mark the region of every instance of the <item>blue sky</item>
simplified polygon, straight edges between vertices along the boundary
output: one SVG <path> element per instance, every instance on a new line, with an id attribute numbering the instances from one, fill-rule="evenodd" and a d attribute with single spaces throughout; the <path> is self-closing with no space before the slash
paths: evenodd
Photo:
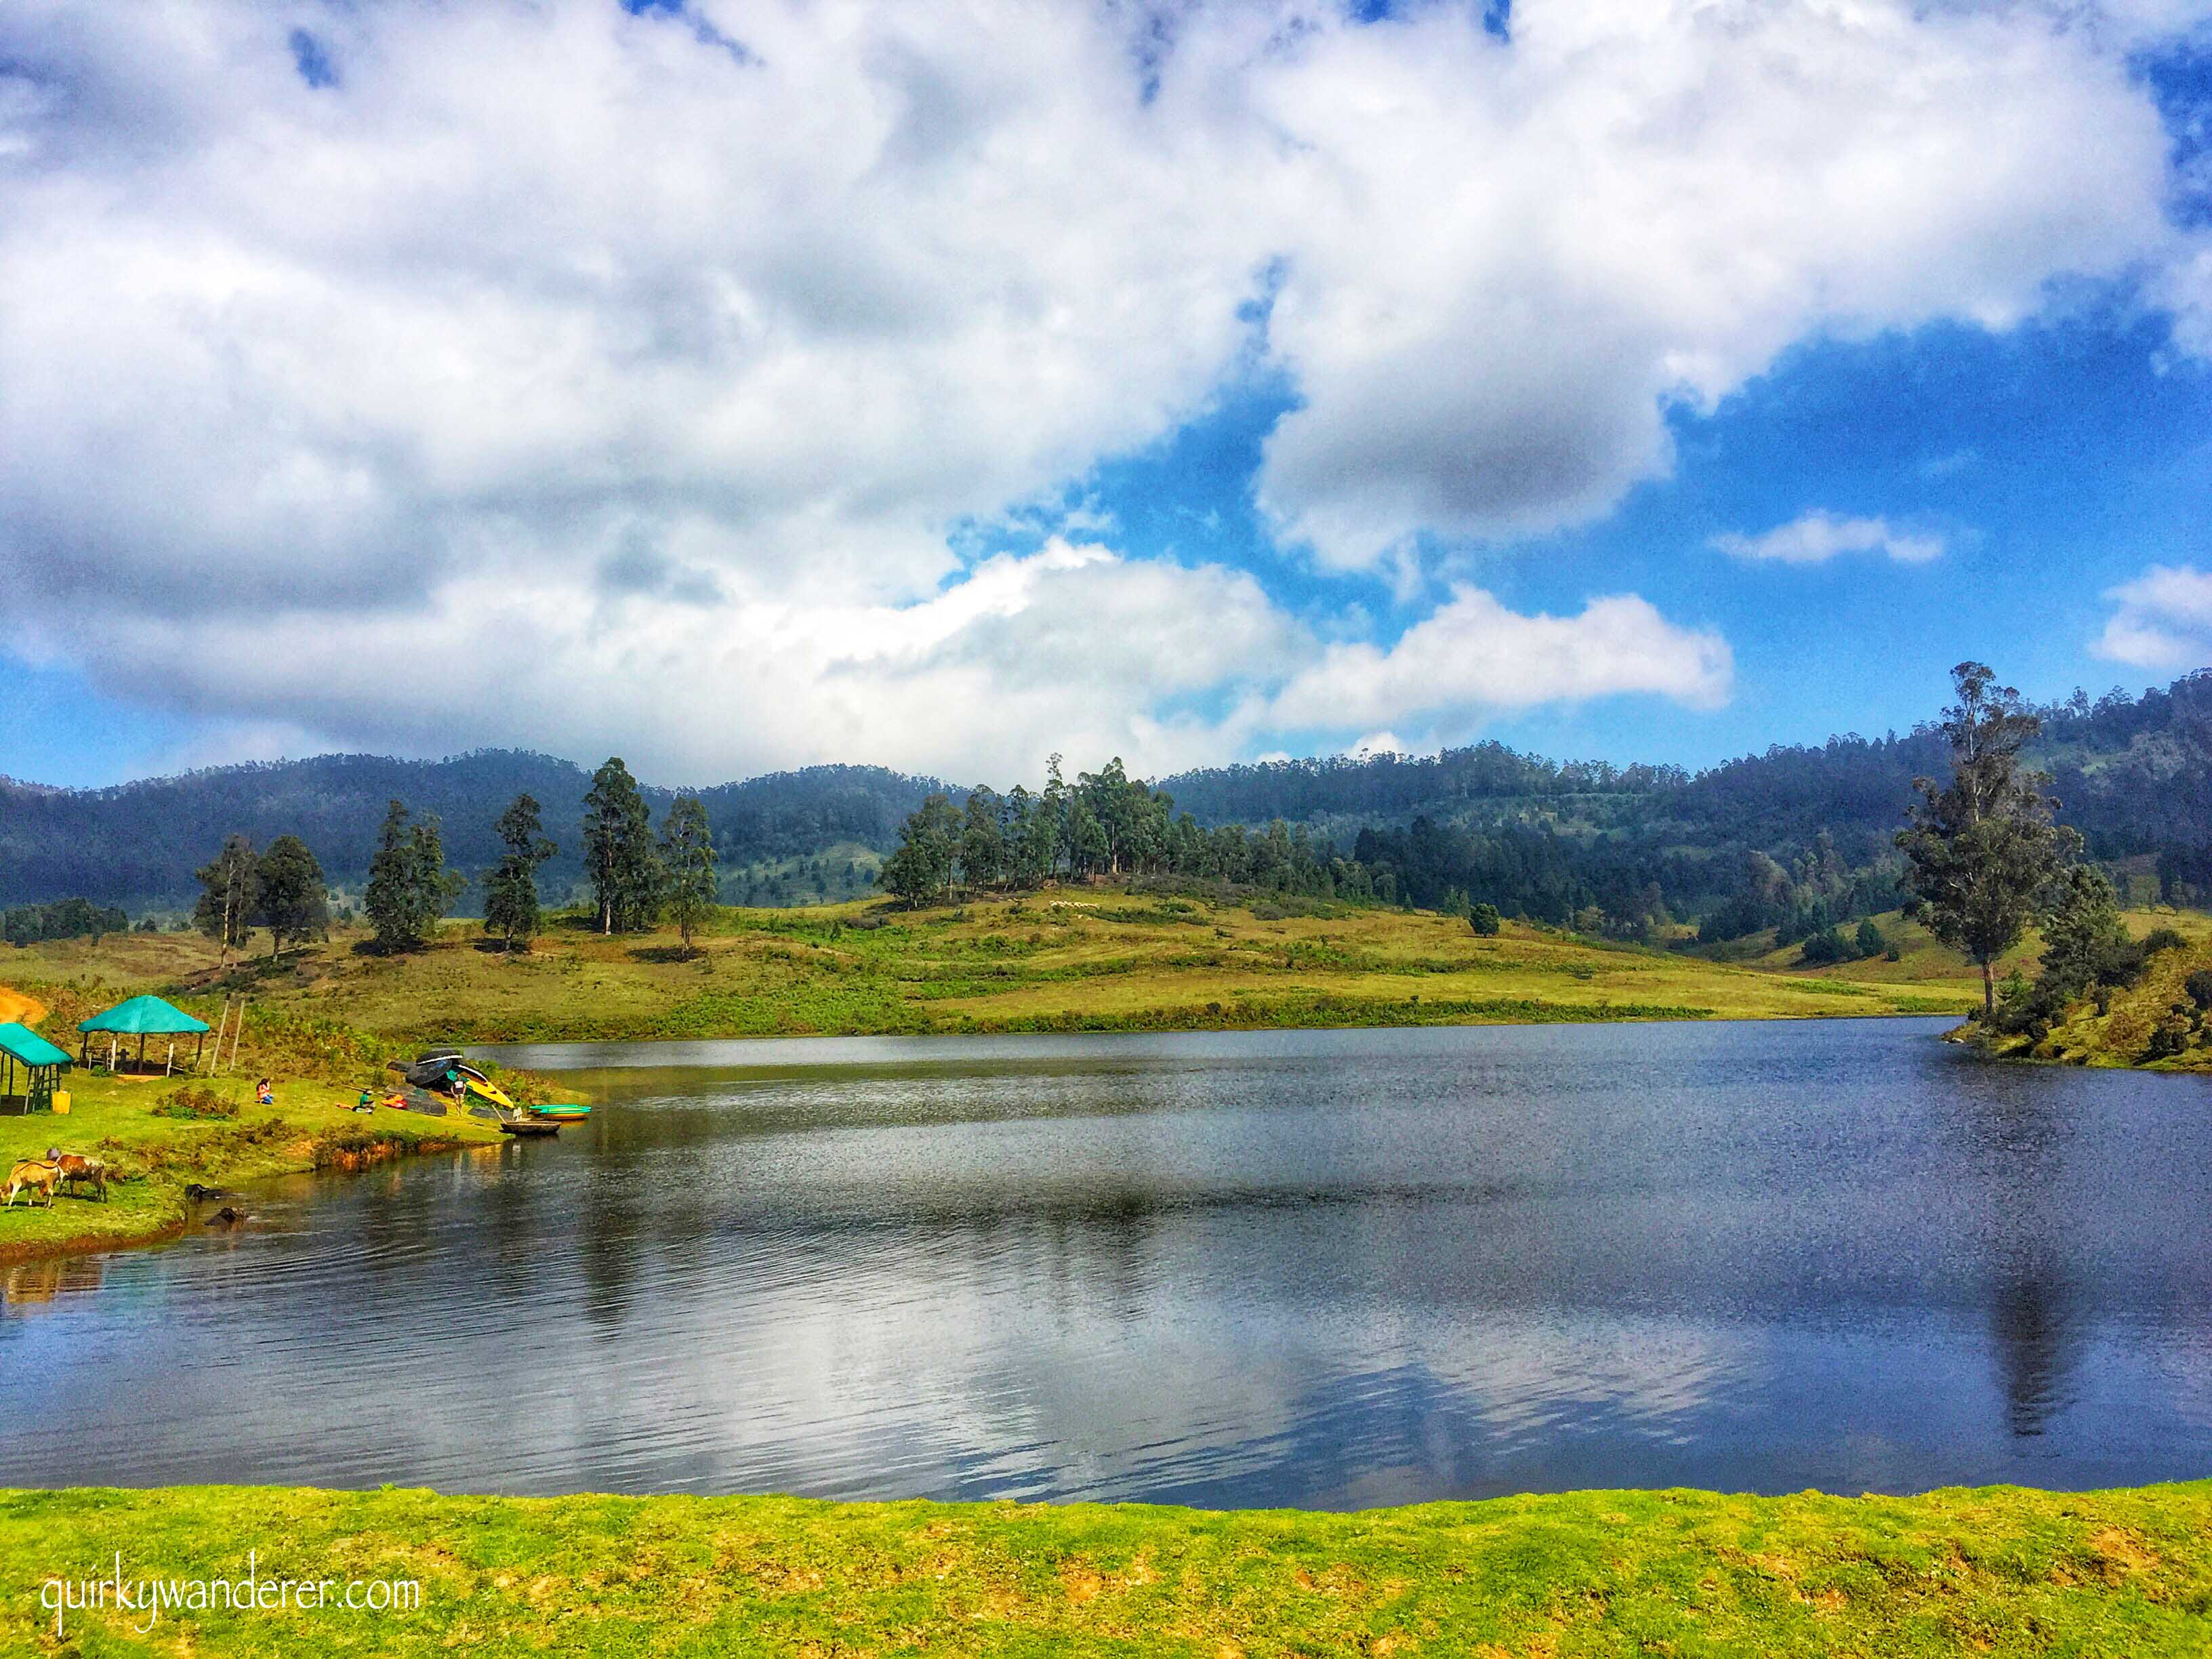
<path id="1" fill-rule="evenodd" d="M 1717 36 L 1693 7 L 1522 4 L 1509 31 L 1474 7 L 1206 6 L 1158 18 L 960 3 L 921 19 L 835 4 L 805 17 L 738 4 L 356 9 L 198 0 L 159 15 L 33 4 L 0 21 L 0 258 L 22 301 L 0 331 L 0 567 L 18 613 L 0 652 L 0 774 L 79 786 L 200 763 L 349 748 L 424 755 L 510 744 L 592 759 L 614 749 L 670 782 L 843 759 L 1001 781 L 1122 751 L 1142 770 L 1383 742 L 1419 750 L 1489 736 L 1551 754 L 1705 765 L 1771 743 L 1907 726 L 1941 703 L 1950 664 L 1978 656 L 2037 698 L 2160 683 L 2212 661 L 2212 290 L 2205 30 L 2188 8 L 1941 12 L 1777 4 Z M 489 82 L 449 72 L 471 57 L 508 66 Z"/>

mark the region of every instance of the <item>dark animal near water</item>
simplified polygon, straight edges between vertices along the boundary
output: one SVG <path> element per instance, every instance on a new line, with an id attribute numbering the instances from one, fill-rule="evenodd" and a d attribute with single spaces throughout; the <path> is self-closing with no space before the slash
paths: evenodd
<path id="1" fill-rule="evenodd" d="M 246 1218 L 244 1213 L 233 1206 L 226 1206 L 216 1212 L 210 1219 L 211 1224 L 217 1224 L 228 1227 L 241 1224 Z"/>
<path id="2" fill-rule="evenodd" d="M 51 1209 L 60 1175 L 58 1164 L 37 1160 L 21 1160 L 13 1164 L 8 1178 L 7 1207 L 11 1208 L 19 1191 L 29 1190 L 34 1196 L 43 1195 L 47 1208 Z"/>

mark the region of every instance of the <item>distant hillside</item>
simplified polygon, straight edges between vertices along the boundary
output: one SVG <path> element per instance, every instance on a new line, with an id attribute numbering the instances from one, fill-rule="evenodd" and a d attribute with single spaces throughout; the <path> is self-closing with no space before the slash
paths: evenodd
<path id="1" fill-rule="evenodd" d="M 410 762 L 356 755 L 215 769 L 96 790 L 67 792 L 0 782 L 0 903 L 24 903 L 78 896 L 137 908 L 179 902 L 196 890 L 192 874 L 230 831 L 245 832 L 259 846 L 284 833 L 297 835 L 315 850 L 334 884 L 357 888 L 364 879 L 386 802 L 394 797 L 441 820 L 449 862 L 472 876 L 492 866 L 501 853 L 492 826 L 508 801 L 525 790 L 538 798 L 560 854 L 543 872 L 544 890 L 556 895 L 581 878 L 577 828 L 591 775 L 567 760 L 521 751 L 483 750 L 439 762 Z M 755 778 L 702 791 L 726 869 L 769 864 L 851 843 L 881 850 L 895 843 L 897 825 L 939 782 L 871 767 L 823 766 Z M 658 815 L 675 792 L 650 787 L 644 792 Z"/>
<path id="2" fill-rule="evenodd" d="M 1836 737 L 1820 745 L 1778 745 L 1693 775 L 1674 767 L 1551 762 L 1490 742 L 1425 757 L 1396 755 L 1297 760 L 1193 771 L 1163 779 L 1161 786 L 1203 823 L 1262 823 L 1277 817 L 1328 832 L 1429 819 L 1474 829 L 1519 823 L 1691 848 L 1755 847 L 1771 851 L 1802 848 L 1825 830 L 1854 864 L 1886 854 L 1917 775 L 1942 775 L 1948 763 L 1943 739 L 1931 724 L 1902 735 Z M 2030 758 L 2052 773 L 2064 820 L 2084 831 L 2096 856 L 2112 860 L 2172 848 L 2212 848 L 2212 670 L 2132 698 L 2116 691 L 2094 702 L 2083 695 L 2040 709 L 2045 728 Z"/>
<path id="3" fill-rule="evenodd" d="M 1917 775 L 1942 775 L 1948 763 L 1941 734 L 1928 728 L 1771 749 L 1692 775 L 1675 767 L 1549 761 L 1488 742 L 1433 755 L 1310 759 L 1186 771 L 1159 783 L 1202 826 L 1289 822 L 1391 873 L 1397 896 L 1429 907 L 1472 896 L 1518 915 L 1646 940 L 1692 920 L 1711 941 L 1778 927 L 1783 941 L 1898 903 L 1893 842 Z M 493 822 L 518 791 L 536 794 L 562 854 L 545 871 L 546 890 L 558 896 L 580 878 L 575 830 L 589 774 L 571 762 L 497 750 L 428 763 L 353 755 L 214 769 L 95 791 L 64 791 L 0 781 L 0 905 L 76 897 L 138 908 L 179 902 L 193 890 L 192 872 L 232 830 L 263 843 L 284 832 L 306 839 L 337 885 L 359 886 L 387 799 L 441 817 L 451 861 L 473 876 L 496 860 Z M 2083 831 L 2094 856 L 2158 873 L 2169 898 L 2212 898 L 2212 672 L 2131 698 L 2118 693 L 2049 706 L 2033 758 L 2053 773 L 2064 819 Z M 845 897 L 866 890 L 902 822 L 939 782 L 872 767 L 819 766 L 704 790 L 732 901 L 769 904 Z M 657 814 L 672 792 L 647 789 Z"/>

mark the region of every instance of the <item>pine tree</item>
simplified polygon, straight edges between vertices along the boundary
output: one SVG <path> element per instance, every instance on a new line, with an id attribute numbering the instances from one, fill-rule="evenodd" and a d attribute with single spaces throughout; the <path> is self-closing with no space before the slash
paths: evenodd
<path id="1" fill-rule="evenodd" d="M 255 919 L 270 931 L 272 960 L 287 945 L 328 936 L 328 896 L 325 875 L 313 853 L 299 838 L 288 835 L 277 837 L 260 860 L 256 871 Z"/>
<path id="2" fill-rule="evenodd" d="M 436 817 L 429 815 L 410 827 L 410 811 L 400 800 L 390 800 L 364 895 L 364 907 L 380 951 L 390 952 L 418 949 L 426 942 L 466 882 L 465 878 L 446 868 L 441 829 Z"/>
<path id="3" fill-rule="evenodd" d="M 196 872 L 204 890 L 195 907 L 193 921 L 201 932 L 221 945 L 220 969 L 227 970 L 231 951 L 240 948 L 251 932 L 250 921 L 257 902 L 258 868 L 250 840 L 236 834 L 227 836 L 216 859 Z"/>
<path id="4" fill-rule="evenodd" d="M 408 829 L 409 810 L 397 799 L 389 801 L 363 896 L 363 908 L 380 951 L 394 951 L 415 948 L 422 941 L 416 926 L 416 905 L 414 895 L 414 858 Z"/>
<path id="5" fill-rule="evenodd" d="M 694 932 L 708 924 L 715 912 L 718 896 L 714 872 L 716 859 L 706 807 L 696 795 L 681 795 L 672 804 L 664 823 L 659 847 L 661 868 L 665 873 L 666 907 L 678 929 L 685 952 L 691 951 Z"/>
<path id="6" fill-rule="evenodd" d="M 484 932 L 501 936 L 510 955 L 519 940 L 526 949 L 541 925 L 540 903 L 534 877 L 538 866 L 557 854 L 557 844 L 542 836 L 541 810 L 535 798 L 526 793 L 518 795 L 497 822 L 497 834 L 507 851 L 497 866 L 484 878 L 485 900 Z"/>

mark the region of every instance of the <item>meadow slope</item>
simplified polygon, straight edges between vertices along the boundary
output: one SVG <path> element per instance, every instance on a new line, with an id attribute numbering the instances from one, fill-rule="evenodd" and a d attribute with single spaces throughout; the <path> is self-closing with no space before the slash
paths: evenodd
<path id="1" fill-rule="evenodd" d="M 40 945 L 0 957 L 0 978 L 27 988 L 158 989 L 212 1018 L 226 989 L 249 996 L 257 1017 L 339 1024 L 389 1042 L 1074 1030 L 1151 1030 L 1650 1018 L 1776 1018 L 1965 1012 L 1975 996 L 1964 965 L 1916 947 L 1905 975 L 1879 961 L 1814 971 L 1602 943 L 1510 922 L 1498 938 L 1477 939 L 1463 920 L 1431 913 L 1069 889 L 908 913 L 858 902 L 799 909 L 726 910 L 687 953 L 672 932 L 604 938 L 571 918 L 554 927 L 527 954 L 507 957 L 471 923 L 448 922 L 428 950 L 396 958 L 368 954 L 355 931 L 272 961 L 256 957 L 219 981 L 212 949 L 198 936 L 163 933 Z"/>

